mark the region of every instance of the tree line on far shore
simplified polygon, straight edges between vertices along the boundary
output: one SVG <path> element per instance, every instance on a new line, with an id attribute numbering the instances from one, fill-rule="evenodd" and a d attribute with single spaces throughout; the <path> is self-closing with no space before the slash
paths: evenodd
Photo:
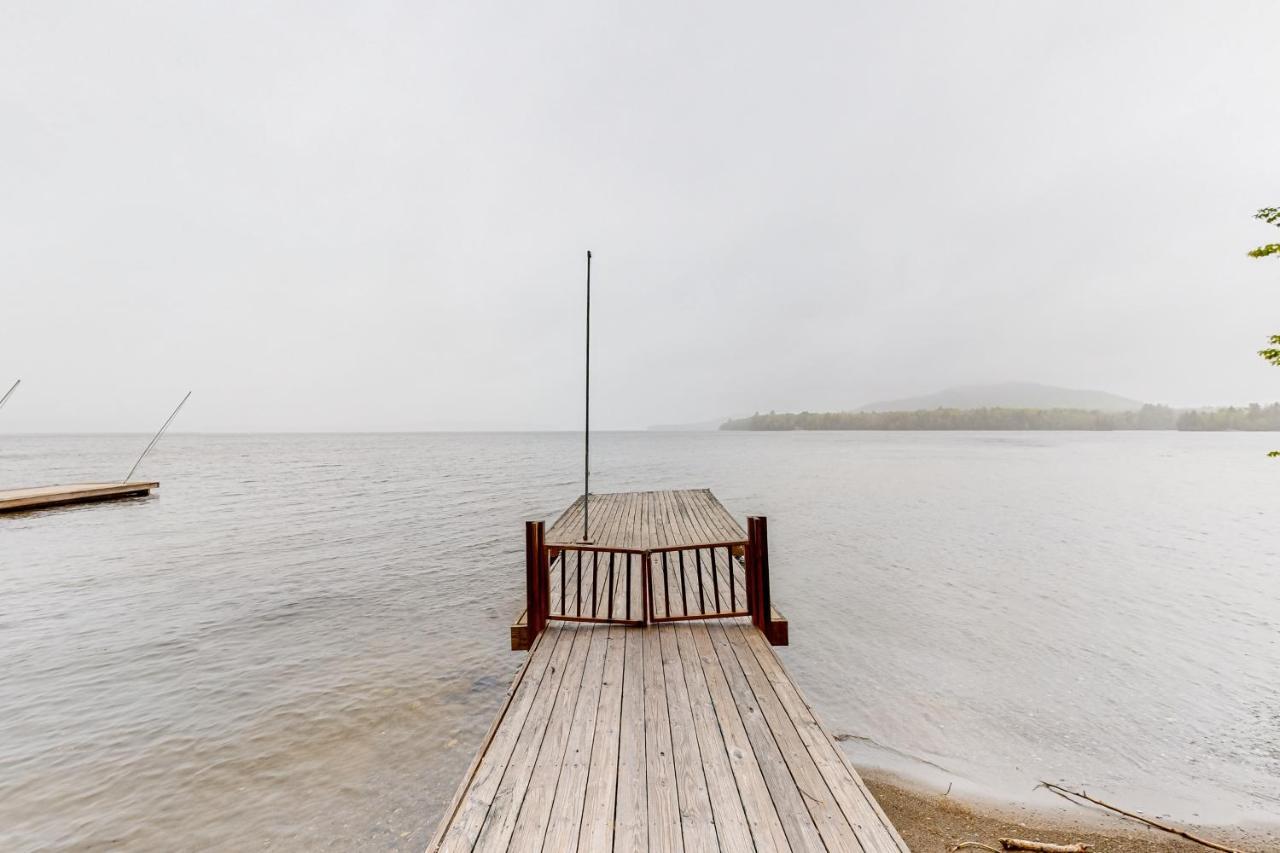
<path id="1" fill-rule="evenodd" d="M 938 409 L 894 412 L 843 412 L 757 413 L 749 417 L 727 421 L 719 429 L 769 431 L 798 430 L 1170 430 L 1197 431 L 1280 431 L 1280 402 L 1266 406 L 1226 407 L 1211 409 L 1178 410 L 1168 406 L 1147 404 L 1135 411 L 1109 412 L 1065 408 L 1043 409 L 1017 408 Z"/>

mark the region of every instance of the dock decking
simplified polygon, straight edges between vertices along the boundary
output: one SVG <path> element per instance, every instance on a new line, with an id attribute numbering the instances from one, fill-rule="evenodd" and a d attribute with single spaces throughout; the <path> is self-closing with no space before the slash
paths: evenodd
<path id="1" fill-rule="evenodd" d="M 574 505 L 546 532 L 526 530 L 529 612 L 534 614 L 530 652 L 438 829 L 428 851 L 850 851 L 909 853 L 908 848 L 801 694 L 770 644 L 767 548 L 763 519 L 752 518 L 748 537 L 708 491 L 591 496 L 592 550 L 581 551 L 580 507 L 574 531 Z M 693 607 L 691 586 L 718 578 L 722 595 L 733 588 L 748 612 L 727 616 L 724 603 L 712 608 L 704 592 L 703 606 Z M 681 590 L 669 558 L 663 584 L 661 555 L 708 553 L 696 576 L 684 571 Z M 601 574 L 601 553 L 612 559 L 613 573 Z"/>
<path id="2" fill-rule="evenodd" d="M 129 482 L 125 483 L 95 483 L 58 485 L 5 490 L 0 490 L 0 513 L 33 510 L 69 504 L 91 502 L 146 495 L 159 486 L 159 482 Z"/>
<path id="3" fill-rule="evenodd" d="M 633 492 L 591 495 L 589 510 L 590 529 L 588 538 L 592 544 L 602 548 L 643 551 L 678 545 L 736 542 L 747 539 L 744 530 L 708 489 L 690 490 Z M 583 542 L 583 500 L 580 496 L 546 532 L 546 544 L 550 547 L 571 546 Z"/>

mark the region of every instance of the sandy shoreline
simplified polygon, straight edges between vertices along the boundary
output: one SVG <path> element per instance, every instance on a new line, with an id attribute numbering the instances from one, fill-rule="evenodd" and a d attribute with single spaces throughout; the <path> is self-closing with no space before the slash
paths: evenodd
<path id="1" fill-rule="evenodd" d="M 1008 837 L 1063 844 L 1082 842 L 1093 845 L 1095 853 L 1130 851 L 1137 853 L 1204 853 L 1211 849 L 1100 809 L 1082 808 L 1053 812 L 1022 805 L 983 802 L 939 791 L 881 769 L 858 767 L 860 774 L 912 850 L 918 853 L 942 853 L 960 842 L 975 841 L 999 848 L 999 838 Z M 1280 850 L 1280 826 L 1251 828 L 1228 826 L 1206 826 L 1168 821 L 1195 834 L 1249 853 L 1273 853 Z"/>

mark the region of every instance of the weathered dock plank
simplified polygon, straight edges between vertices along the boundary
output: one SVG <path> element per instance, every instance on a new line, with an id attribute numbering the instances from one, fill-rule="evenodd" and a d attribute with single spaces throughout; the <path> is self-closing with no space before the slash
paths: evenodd
<path id="1" fill-rule="evenodd" d="M 709 491 L 592 495 L 592 544 L 581 543 L 581 500 L 568 509 L 545 536 L 539 521 L 526 525 L 528 605 L 537 615 L 528 658 L 436 833 L 429 851 L 604 851 L 688 853 L 707 851 L 847 851 L 851 853 L 910 853 L 830 734 L 823 728 L 772 648 L 787 630 L 769 599 L 767 537 L 764 518 L 752 517 L 749 537 Z"/>
<path id="2" fill-rule="evenodd" d="M 765 681 L 753 654 L 745 648 L 745 642 L 733 642 L 722 625 L 713 625 L 711 631 L 722 665 L 732 676 L 730 681 L 739 705 L 749 710 L 746 721 L 749 736 L 760 760 L 775 803 L 779 805 L 792 846 L 835 851 L 861 851 L 861 846 L 834 804 L 827 786 L 800 740 L 793 724 L 787 719 L 771 686 Z M 811 827 L 820 837 L 819 841 L 810 833 Z"/>
<path id="3" fill-rule="evenodd" d="M 0 490 L 0 513 L 27 511 L 72 504 L 102 501 L 146 495 L 159 486 L 159 482 L 126 482 L 122 483 L 90 483 L 57 485 Z"/>
<path id="4" fill-rule="evenodd" d="M 590 527 L 588 538 L 592 544 L 603 547 L 641 551 L 683 543 L 711 543 L 736 542 L 745 538 L 745 532 L 708 489 L 591 494 L 589 515 Z M 546 541 L 552 547 L 580 543 L 583 539 L 583 498 L 579 497 L 547 530 Z"/>
<path id="5" fill-rule="evenodd" d="M 551 623 L 537 640 L 492 740 L 462 783 L 454 806 L 443 816 L 432 851 L 484 849 L 582 851 L 682 849 L 689 853 L 706 850 L 850 850 L 871 853 L 907 853 L 908 849 L 827 732 L 815 718 L 770 645 L 745 618 L 636 627 Z M 579 683 L 577 703 L 570 706 L 561 687 Z M 566 714 L 568 725 L 556 728 L 552 716 Z"/>
<path id="6" fill-rule="evenodd" d="M 783 833 L 781 841 L 774 835 L 763 849 L 800 850 L 823 850 L 821 840 L 794 781 L 788 784 L 789 774 L 783 765 L 778 747 L 760 716 L 753 696 L 743 688 L 743 673 L 715 648 L 715 642 L 706 624 L 697 624 L 693 627 L 695 640 L 722 727 L 728 727 L 732 741 L 731 754 L 736 758 L 735 777 L 749 784 L 749 790 L 744 793 L 744 805 L 767 816 L 776 815 Z"/>
<path id="7" fill-rule="evenodd" d="M 679 824 L 685 847 L 690 851 L 714 851 L 720 849 L 706 775 L 705 763 L 701 756 L 684 672 L 676 642 L 675 625 L 664 625 L 659 630 L 646 633 L 658 635 L 670 726 L 672 754 L 674 760 L 679 813 Z"/>
<path id="8" fill-rule="evenodd" d="M 597 722 L 601 710 L 609 637 L 609 631 L 592 631 L 582 683 L 582 693 L 579 698 L 569 732 L 569 739 L 554 794 L 544 839 L 545 849 L 570 851 L 577 850 Z"/>
<path id="9" fill-rule="evenodd" d="M 692 630 L 687 623 L 673 626 L 663 626 L 662 632 L 674 634 L 681 667 L 683 671 L 698 744 L 698 752 L 712 805 L 717 840 L 723 851 L 751 850 L 753 833 L 745 808 L 739 784 L 732 770 L 726 743 L 694 644 Z M 757 822 L 768 817 L 753 815 Z M 782 838 L 781 828 L 779 823 L 777 837 Z M 776 823 L 776 813 L 772 819 Z"/>
<path id="10" fill-rule="evenodd" d="M 592 628 L 593 632 L 608 632 L 605 672 L 597 717 L 578 838 L 577 850 L 586 853 L 595 850 L 607 850 L 612 848 L 621 737 L 621 716 L 626 648 L 625 629 L 616 626 Z M 557 848 L 543 847 L 549 851 Z"/>
<path id="11" fill-rule="evenodd" d="M 682 819 L 678 799 L 670 717 L 670 698 L 662 661 L 659 631 L 655 629 L 634 632 L 644 637 L 644 735 L 645 739 L 647 798 L 648 850 L 664 853 L 683 853 Z"/>
<path id="12" fill-rule="evenodd" d="M 643 665 L 643 631 L 631 630 L 624 633 L 625 649 L 623 668 L 623 686 L 618 759 L 616 804 L 612 822 L 614 828 L 611 847 L 600 847 L 627 853 L 646 850 L 648 843 L 648 826 L 646 744 Z"/>

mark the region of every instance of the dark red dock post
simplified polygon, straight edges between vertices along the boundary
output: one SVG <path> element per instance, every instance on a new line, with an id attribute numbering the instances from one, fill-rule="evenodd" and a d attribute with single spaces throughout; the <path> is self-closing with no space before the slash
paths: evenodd
<path id="1" fill-rule="evenodd" d="M 528 632 L 528 639 L 530 646 L 541 631 L 545 628 L 549 611 L 549 585 L 547 551 L 545 544 L 544 521 L 528 521 L 526 525 L 526 616 Z"/>
<path id="2" fill-rule="evenodd" d="M 748 521 L 747 570 L 747 593 L 750 604 L 752 622 L 773 645 L 786 645 L 788 640 L 782 623 L 778 627 L 781 631 L 775 631 L 772 616 L 769 569 L 767 518 L 762 516 L 750 516 Z"/>

